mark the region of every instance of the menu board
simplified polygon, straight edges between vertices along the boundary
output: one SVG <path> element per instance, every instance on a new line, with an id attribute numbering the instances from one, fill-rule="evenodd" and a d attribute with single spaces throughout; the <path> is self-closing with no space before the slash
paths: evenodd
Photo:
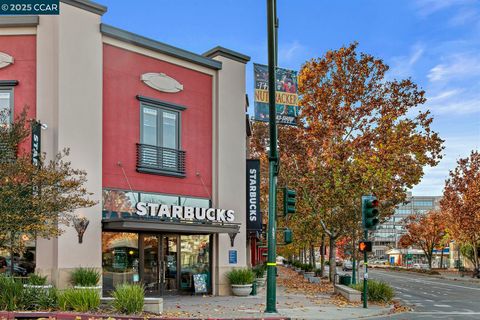
<path id="1" fill-rule="evenodd" d="M 208 292 L 207 287 L 207 274 L 195 274 L 193 275 L 194 287 L 195 293 L 206 293 Z"/>

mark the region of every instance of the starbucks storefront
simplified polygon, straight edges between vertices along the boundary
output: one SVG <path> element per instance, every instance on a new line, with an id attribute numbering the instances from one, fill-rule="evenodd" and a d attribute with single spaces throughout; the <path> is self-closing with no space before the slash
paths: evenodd
<path id="1" fill-rule="evenodd" d="M 102 248 L 103 290 L 104 296 L 110 295 L 115 286 L 124 283 L 140 283 L 144 285 L 146 294 L 150 296 L 160 296 L 172 294 L 190 294 L 198 291 L 212 293 L 214 235 L 220 233 L 229 233 L 233 238 L 240 228 L 234 221 L 234 211 L 210 208 L 209 199 L 190 198 L 186 197 L 114 190 L 103 190 Z"/>

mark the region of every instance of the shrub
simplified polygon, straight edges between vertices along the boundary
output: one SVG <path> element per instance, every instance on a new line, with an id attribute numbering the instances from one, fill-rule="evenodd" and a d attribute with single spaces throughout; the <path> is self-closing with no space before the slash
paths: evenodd
<path id="1" fill-rule="evenodd" d="M 144 290 L 143 286 L 139 285 L 131 284 L 123 284 L 116 287 L 113 293 L 113 299 L 114 297 L 113 305 L 114 309 L 118 312 L 128 314 L 132 314 L 139 313 L 143 311 L 144 301 Z"/>
<path id="2" fill-rule="evenodd" d="M 75 269 L 71 274 L 71 283 L 75 286 L 79 286 L 90 287 L 95 286 L 99 283 L 100 279 L 100 273 L 96 270 L 93 268 L 83 268 L 82 267 Z"/>
<path id="3" fill-rule="evenodd" d="M 100 304 L 100 297 L 99 293 L 95 290 L 87 289 L 68 289 L 58 294 L 58 304 L 60 309 L 65 311 L 72 310 L 78 312 L 85 312 L 97 309 Z"/>
<path id="4" fill-rule="evenodd" d="M 28 310 L 36 310 L 34 311 L 43 310 L 50 310 L 58 308 L 58 291 L 54 288 L 47 289 L 41 288 L 37 288 L 27 287 L 23 289 L 22 299 L 22 303 L 23 309 Z"/>
<path id="5" fill-rule="evenodd" d="M 309 264 L 304 264 L 303 263 L 302 268 L 305 272 L 310 272 L 314 270 L 313 265 Z"/>
<path id="6" fill-rule="evenodd" d="M 47 277 L 36 274 L 30 274 L 28 278 L 27 283 L 31 285 L 37 285 L 41 286 L 46 285 L 47 281 Z"/>
<path id="7" fill-rule="evenodd" d="M 244 269 L 234 269 L 227 273 L 226 275 L 228 279 L 232 285 L 240 285 L 251 284 L 253 283 L 255 279 L 255 275 L 253 271 L 247 268 L 242 268 Z"/>
<path id="8" fill-rule="evenodd" d="M 0 275 L 0 310 L 14 311 L 22 308 L 23 284 L 20 282 L 15 280 L 11 277 L 3 275 Z"/>
<path id="9" fill-rule="evenodd" d="M 372 280 L 368 280 L 367 296 L 369 301 L 388 302 L 392 300 L 394 296 L 394 291 L 392 287 L 385 282 Z M 363 282 L 350 286 L 359 291 L 363 291 Z"/>
<path id="10" fill-rule="evenodd" d="M 258 264 L 252 269 L 255 274 L 256 278 L 261 278 L 265 275 L 266 269 L 266 265 L 264 264 Z"/>

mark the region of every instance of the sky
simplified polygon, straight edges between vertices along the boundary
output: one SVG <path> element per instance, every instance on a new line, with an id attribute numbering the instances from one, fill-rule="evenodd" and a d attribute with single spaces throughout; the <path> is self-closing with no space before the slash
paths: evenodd
<path id="1" fill-rule="evenodd" d="M 359 51 L 371 54 L 382 59 L 390 66 L 388 79 L 401 79 L 410 77 L 426 92 L 427 102 L 422 108 L 429 109 L 434 117 L 432 127 L 445 140 L 443 158 L 437 166 L 432 168 L 427 167 L 422 181 L 412 190 L 414 195 L 441 195 L 449 170 L 455 169 L 457 159 L 468 157 L 471 151 L 480 149 L 480 0 L 325 0 L 277 0 L 277 14 L 280 19 L 278 65 L 285 68 L 299 70 L 305 61 L 322 56 L 327 50 L 337 49 L 354 41 L 359 41 Z M 200 54 L 218 45 L 249 55 L 252 59 L 247 65 L 247 92 L 250 98 L 250 113 L 253 113 L 253 63 L 267 64 L 266 0 L 210 0 L 206 1 L 188 0 L 144 0 L 132 1 L 96 0 L 109 8 L 102 19 L 104 23 Z"/>

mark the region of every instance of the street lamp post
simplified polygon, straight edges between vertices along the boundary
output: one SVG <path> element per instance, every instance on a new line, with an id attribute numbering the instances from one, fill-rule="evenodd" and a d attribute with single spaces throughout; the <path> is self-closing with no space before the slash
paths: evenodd
<path id="1" fill-rule="evenodd" d="M 277 138 L 275 99 L 275 87 L 276 46 L 275 32 L 276 20 L 276 0 L 267 0 L 267 19 L 268 41 L 268 58 L 269 110 L 269 127 L 270 139 L 269 162 L 269 199 L 268 222 L 268 239 L 267 277 L 266 313 L 277 313 L 276 306 L 276 194 L 278 163 Z"/>

